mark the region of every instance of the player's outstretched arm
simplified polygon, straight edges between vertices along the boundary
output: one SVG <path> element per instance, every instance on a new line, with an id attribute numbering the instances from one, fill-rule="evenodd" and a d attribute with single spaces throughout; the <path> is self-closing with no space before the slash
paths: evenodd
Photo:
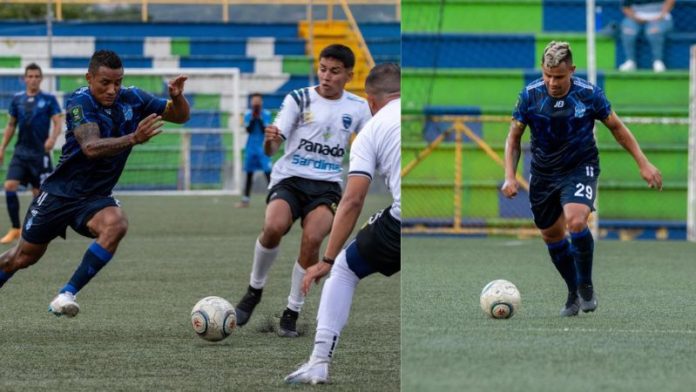
<path id="1" fill-rule="evenodd" d="M 638 143 L 633 135 L 627 127 L 623 123 L 616 113 L 612 112 L 607 118 L 602 121 L 612 133 L 615 139 L 624 149 L 630 153 L 636 162 L 639 168 L 641 177 L 646 181 L 651 188 L 656 188 L 662 191 L 662 177 L 660 172 L 647 158 L 642 151 Z"/>
<path id="2" fill-rule="evenodd" d="M 505 152 L 505 180 L 501 190 L 504 196 L 511 198 L 515 197 L 518 192 L 519 184 L 516 178 L 516 174 L 519 161 L 521 154 L 521 138 L 527 125 L 513 119 L 510 126 L 508 135 L 506 139 Z"/>
<path id="3" fill-rule="evenodd" d="M 332 226 L 327 246 L 324 255 L 324 259 L 335 260 L 347 240 L 352 232 L 363 208 L 366 196 L 371 182 L 370 178 L 360 175 L 353 175 L 348 177 L 346 188 L 337 209 Z M 330 272 L 331 264 L 321 261 L 309 268 L 308 268 L 302 283 L 302 292 L 306 295 L 310 288 L 312 281 L 318 283 L 321 278 Z"/>
<path id="4" fill-rule="evenodd" d="M 14 134 L 16 126 L 16 118 L 10 115 L 8 117 L 8 122 L 4 131 L 3 139 L 2 141 L 2 145 L 0 145 L 0 166 L 4 161 L 4 154 L 7 147 L 10 141 Z"/>
<path id="5" fill-rule="evenodd" d="M 283 141 L 280 130 L 276 125 L 270 125 L 265 128 L 264 133 L 264 153 L 268 156 L 273 156 L 278 150 Z"/>
<path id="6" fill-rule="evenodd" d="M 190 106 L 183 93 L 184 91 L 184 85 L 188 77 L 184 75 L 179 75 L 179 76 L 169 81 L 168 85 L 168 89 L 171 100 L 168 103 L 164 113 L 161 118 L 167 121 L 180 124 L 188 121 L 190 117 Z"/>
<path id="7" fill-rule="evenodd" d="M 63 118 L 61 114 L 57 114 L 51 117 L 53 126 L 53 130 L 45 142 L 45 152 L 50 153 L 62 131 Z"/>
<path id="8" fill-rule="evenodd" d="M 76 139 L 80 145 L 82 152 L 90 159 L 94 159 L 116 155 L 129 148 L 135 145 L 144 143 L 148 141 L 153 137 L 161 133 L 163 124 L 162 117 L 155 114 L 151 114 L 140 122 L 135 132 L 118 138 L 101 138 L 99 128 L 96 123 L 88 123 L 82 124 L 73 131 Z"/>

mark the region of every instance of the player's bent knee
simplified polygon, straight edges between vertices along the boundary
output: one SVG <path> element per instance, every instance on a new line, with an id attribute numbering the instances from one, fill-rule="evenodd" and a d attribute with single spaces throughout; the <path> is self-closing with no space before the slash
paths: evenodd
<path id="1" fill-rule="evenodd" d="M 304 231 L 303 234 L 302 239 L 302 243 L 307 245 L 310 246 L 318 248 L 321 244 L 323 240 L 326 236 L 321 233 Z"/>
<path id="2" fill-rule="evenodd" d="M 587 220 L 582 216 L 573 216 L 568 218 L 567 217 L 567 222 L 566 222 L 568 230 L 571 232 L 579 232 L 583 230 L 587 227 Z"/>

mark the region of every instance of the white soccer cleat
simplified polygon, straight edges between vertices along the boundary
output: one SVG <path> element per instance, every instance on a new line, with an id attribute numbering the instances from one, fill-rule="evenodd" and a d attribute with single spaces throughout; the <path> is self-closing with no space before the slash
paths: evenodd
<path id="1" fill-rule="evenodd" d="M 662 60 L 655 60 L 653 63 L 653 68 L 654 72 L 659 73 L 664 72 L 666 71 L 666 67 Z"/>
<path id="2" fill-rule="evenodd" d="M 65 292 L 57 295 L 49 305 L 49 311 L 55 315 L 60 316 L 64 315 L 71 318 L 76 316 L 79 312 L 80 308 L 78 304 L 75 300 L 75 296 L 69 292 Z"/>
<path id="3" fill-rule="evenodd" d="M 302 365 L 294 372 L 285 377 L 285 382 L 289 384 L 309 384 L 313 385 L 320 384 L 324 384 L 329 382 L 329 373 L 328 369 L 329 365 L 329 360 L 323 359 L 310 358 L 310 360 Z"/>
<path id="4" fill-rule="evenodd" d="M 619 71 L 624 72 L 635 71 L 637 67 L 636 62 L 632 60 L 628 60 L 619 66 Z"/>

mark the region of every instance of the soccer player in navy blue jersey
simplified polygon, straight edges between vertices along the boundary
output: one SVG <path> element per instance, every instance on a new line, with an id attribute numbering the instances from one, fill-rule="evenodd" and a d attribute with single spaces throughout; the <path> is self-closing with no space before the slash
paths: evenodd
<path id="1" fill-rule="evenodd" d="M 0 243 L 7 244 L 12 242 L 20 237 L 19 200 L 17 196 L 17 191 L 20 184 L 26 186 L 31 184 L 33 196 L 36 197 L 39 193 L 40 184 L 53 169 L 50 155 L 62 128 L 62 119 L 60 107 L 54 95 L 46 93 L 40 90 L 40 85 L 42 81 L 42 70 L 37 64 L 31 63 L 25 68 L 24 79 L 26 86 L 26 91 L 20 92 L 13 97 L 9 109 L 9 118 L 0 147 L 0 165 L 4 160 L 5 151 L 11 140 L 17 127 L 19 131 L 14 153 L 8 168 L 8 172 L 4 186 L 8 212 L 12 226 L 4 237 L 0 238 Z M 49 133 L 52 124 L 54 130 Z"/>
<path id="2" fill-rule="evenodd" d="M 74 296 L 109 262 L 128 229 L 128 221 L 118 202 L 112 195 L 112 190 L 120 177 L 132 148 L 148 141 L 162 131 L 163 120 L 184 124 L 189 118 L 189 105 L 182 92 L 187 76 L 181 75 L 168 82 L 169 100 L 157 98 L 135 87 L 121 87 L 124 72 L 121 60 L 115 52 L 100 49 L 92 56 L 86 76 L 88 86 L 77 90 L 66 100 L 66 142 L 62 150 L 62 155 L 55 169 L 42 184 L 40 195 L 35 198 L 26 215 L 21 238 L 15 247 L 0 255 L 0 288 L 6 283 L 16 271 L 36 263 L 44 254 L 50 242 L 58 236 L 65 238 L 68 225 L 81 235 L 96 239 L 88 248 L 79 266 L 69 281 L 50 304 L 49 310 L 57 315 L 75 316 L 80 310 Z"/>
<path id="3" fill-rule="evenodd" d="M 501 190 L 506 197 L 511 198 L 517 196 L 519 184 L 515 176 L 521 152 L 520 141 L 526 127 L 531 128 L 531 171 L 529 196 L 535 224 L 539 229 L 555 266 L 566 283 L 569 291 L 566 304 L 561 310 L 561 316 L 576 316 L 581 309 L 585 312 L 595 311 L 597 303 L 592 280 L 594 241 L 587 223 L 595 201 L 598 177 L 600 173 L 598 152 L 593 133 L 594 121 L 598 120 L 605 124 L 616 140 L 636 161 L 641 176 L 651 188 L 662 189 L 661 172 L 647 159 L 633 135 L 616 114 L 601 89 L 573 75 L 575 68 L 568 42 L 552 42 L 545 48 L 542 60 L 543 77 L 526 86 L 520 93 L 508 134 L 505 153 L 505 181 Z M 570 234 L 570 242 L 566 236 L 566 229 Z"/>

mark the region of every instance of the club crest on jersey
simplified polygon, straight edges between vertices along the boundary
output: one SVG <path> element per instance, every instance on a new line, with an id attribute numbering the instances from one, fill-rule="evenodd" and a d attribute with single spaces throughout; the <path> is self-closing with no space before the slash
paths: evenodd
<path id="1" fill-rule="evenodd" d="M 123 108 L 124 117 L 127 122 L 133 118 L 133 113 L 132 109 L 130 105 L 125 105 Z"/>
<path id="2" fill-rule="evenodd" d="M 580 102 L 579 101 L 575 107 L 575 116 L 576 118 L 580 118 L 583 117 L 586 111 L 586 107 Z"/>
<path id="3" fill-rule="evenodd" d="M 348 130 L 352 123 L 352 116 L 348 114 L 343 114 L 342 119 L 344 130 Z"/>
<path id="4" fill-rule="evenodd" d="M 40 99 L 37 103 L 38 108 L 42 108 L 44 107 L 46 103 L 45 100 L 41 99 Z"/>
<path id="5" fill-rule="evenodd" d="M 307 111 L 303 111 L 305 112 L 302 112 L 302 119 L 303 123 L 311 123 L 313 120 L 313 116 L 312 112 Z"/>

